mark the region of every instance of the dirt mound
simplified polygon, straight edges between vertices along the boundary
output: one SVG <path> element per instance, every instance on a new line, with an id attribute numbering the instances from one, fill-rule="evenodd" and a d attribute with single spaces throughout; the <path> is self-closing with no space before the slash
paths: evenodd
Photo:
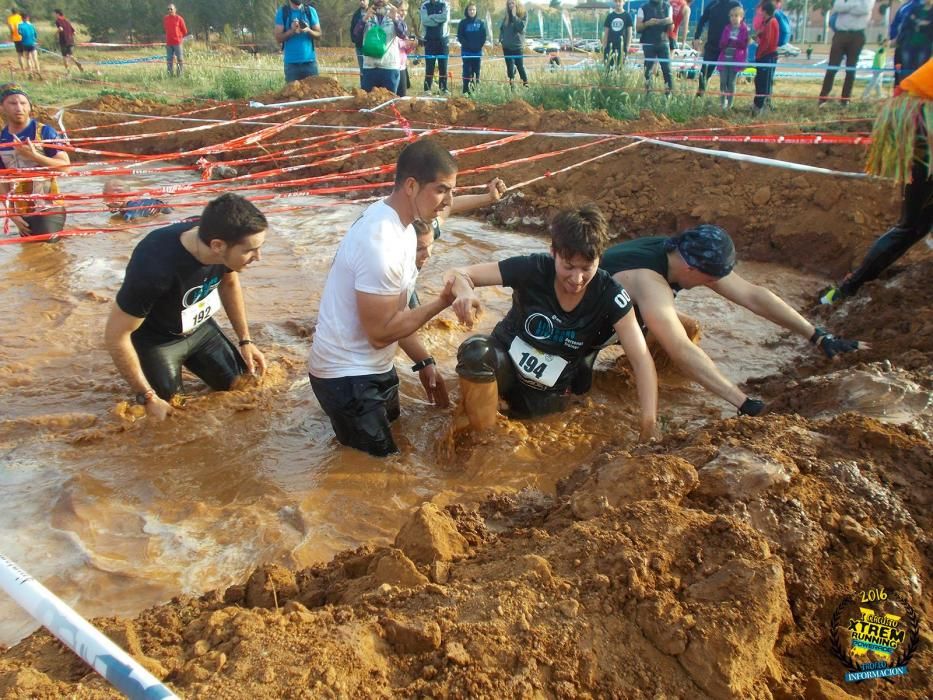
<path id="1" fill-rule="evenodd" d="M 401 531 L 394 547 L 365 548 L 338 556 L 330 564 L 293 573 L 272 564 L 256 570 L 243 585 L 197 599 L 183 598 L 146 611 L 133 621 L 101 620 L 97 623 L 185 697 L 297 697 L 307 691 L 316 696 L 395 697 L 564 697 L 817 698 L 842 694 L 837 684 L 844 669 L 828 650 L 827 625 L 839 597 L 870 584 L 906 592 L 927 620 L 931 609 L 928 595 L 933 460 L 923 437 L 858 416 L 844 415 L 822 422 L 796 417 L 720 421 L 698 432 L 673 435 L 650 449 L 609 451 L 561 482 L 556 500 L 527 493 L 491 499 L 477 512 L 423 505 Z M 0 662 L 0 691 L 6 697 L 114 697 L 101 680 L 42 631 L 7 652 Z M 932 691 L 930 649 L 922 646 L 911 662 L 911 674 L 897 680 L 898 698 L 923 698 Z M 846 688 L 864 697 L 890 697 L 888 687 L 871 683 Z"/>
<path id="2" fill-rule="evenodd" d="M 293 101 L 331 97 L 344 96 L 348 94 L 338 82 L 332 78 L 323 76 L 314 76 L 290 83 L 284 88 L 277 92 L 260 96 L 259 100 L 268 103 Z"/>

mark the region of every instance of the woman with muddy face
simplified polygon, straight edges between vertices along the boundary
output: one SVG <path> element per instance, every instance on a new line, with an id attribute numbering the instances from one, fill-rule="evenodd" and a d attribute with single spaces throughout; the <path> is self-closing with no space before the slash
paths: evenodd
<path id="1" fill-rule="evenodd" d="M 0 87 L 0 107 L 5 123 L 0 136 L 0 165 L 7 170 L 27 170 L 41 168 L 65 171 L 71 163 L 67 152 L 56 149 L 52 144 L 59 139 L 58 133 L 50 126 L 40 123 L 31 117 L 32 106 L 28 96 L 22 88 L 14 84 L 8 84 Z M 19 200 L 8 205 L 8 215 L 22 236 L 57 233 L 65 227 L 66 213 L 62 202 L 46 197 L 42 199 Z M 0 194 L 35 195 L 54 195 L 59 192 L 56 178 L 52 177 L 19 179 L 12 183 L 0 181 Z"/>
<path id="2" fill-rule="evenodd" d="M 458 350 L 457 372 L 461 380 L 463 406 L 474 430 L 490 427 L 495 421 L 497 397 L 507 401 L 511 418 L 531 417 L 564 410 L 572 394 L 586 393 L 592 384 L 592 365 L 587 362 L 601 334 L 610 327 L 616 332 L 634 371 L 641 413 L 640 436 L 644 440 L 656 434 L 657 392 L 656 371 L 635 318 L 628 293 L 599 267 L 599 259 L 609 240 L 607 220 L 593 204 L 560 212 L 551 223 L 551 251 L 449 270 L 444 277 L 455 295 L 454 308 L 461 317 L 477 304 L 474 287 L 498 285 L 513 288 L 513 306 L 491 335 L 474 335 L 463 342 Z"/>

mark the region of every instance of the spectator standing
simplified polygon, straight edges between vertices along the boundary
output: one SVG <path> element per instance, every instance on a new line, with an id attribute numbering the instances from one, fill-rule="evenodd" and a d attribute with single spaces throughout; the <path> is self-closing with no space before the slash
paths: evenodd
<path id="1" fill-rule="evenodd" d="M 512 89 L 516 69 L 524 87 L 528 87 L 528 80 L 523 61 L 523 55 L 525 44 L 525 30 L 527 19 L 527 15 L 521 0 L 506 0 L 506 14 L 500 26 L 500 41 L 505 59 L 506 69 L 510 87 Z"/>
<path id="2" fill-rule="evenodd" d="M 38 39 L 37 32 L 34 26 L 31 22 L 31 17 L 28 13 L 24 12 L 18 28 L 21 38 L 21 43 L 26 64 L 26 70 L 29 74 L 41 79 L 42 77 L 38 59 L 38 49 L 37 51 Z"/>
<path id="3" fill-rule="evenodd" d="M 425 52 L 425 72 L 424 89 L 427 94 L 431 92 L 435 67 L 436 63 L 438 70 L 438 84 L 442 93 L 447 94 L 447 75 L 448 67 L 450 6 L 448 0 L 425 0 L 420 7 L 420 14 L 421 24 L 424 32 Z"/>
<path id="4" fill-rule="evenodd" d="M 887 40 L 884 40 L 876 50 L 873 58 L 872 69 L 872 77 L 863 94 L 862 100 L 868 100 L 872 94 L 879 98 L 883 97 L 883 90 L 882 83 L 884 75 L 884 70 L 886 62 L 886 54 Z"/>
<path id="5" fill-rule="evenodd" d="M 315 9 L 299 0 L 289 0 L 287 4 L 280 7 L 275 16 L 274 33 L 275 40 L 283 44 L 283 54 L 285 81 L 289 83 L 318 75 L 318 69 L 314 41 L 322 36 L 318 15 Z"/>
<path id="6" fill-rule="evenodd" d="M 919 0 L 905 16 L 898 33 L 897 43 L 900 48 L 901 66 L 897 69 L 901 80 L 905 79 L 930 59 L 933 48 L 933 0 Z"/>
<path id="7" fill-rule="evenodd" d="M 703 61 L 699 75 L 699 84 L 697 96 L 702 96 L 705 92 L 708 79 L 715 71 L 720 50 L 719 43 L 723 30 L 730 23 L 729 16 L 732 9 L 742 4 L 737 0 L 713 0 L 704 10 L 698 22 L 694 37 L 695 48 L 699 49 L 704 28 L 708 28 L 705 42 L 703 46 Z"/>
<path id="8" fill-rule="evenodd" d="M 753 111 L 757 114 L 770 107 L 770 97 L 773 90 L 773 83 L 775 68 L 777 60 L 777 50 L 780 31 L 778 22 L 775 17 L 776 7 L 773 2 L 767 1 L 762 6 L 765 17 L 763 25 L 757 34 L 757 48 L 755 62 L 762 65 L 758 65 L 755 77 L 755 93 Z"/>
<path id="9" fill-rule="evenodd" d="M 11 8 L 7 20 L 7 25 L 10 32 L 10 36 L 15 48 L 19 65 L 21 71 L 25 72 L 22 42 L 21 36 L 18 30 L 19 25 L 22 21 L 22 16 L 16 8 Z"/>
<path id="10" fill-rule="evenodd" d="M 31 118 L 31 104 L 28 96 L 23 89 L 13 83 L 0 87 L 0 108 L 6 125 L 0 133 L 0 167 L 10 170 L 28 170 L 38 168 L 58 170 L 66 170 L 70 163 L 67 152 L 59 150 L 49 144 L 60 137 L 52 127 Z M 22 236 L 57 233 L 64 228 L 66 213 L 62 203 L 53 199 L 38 199 L 34 200 L 13 200 L 7 204 L 12 221 Z M 56 195 L 59 191 L 56 179 L 45 174 L 41 177 L 0 182 L 0 194 L 31 195 Z"/>
<path id="11" fill-rule="evenodd" d="M 720 39 L 720 61 L 721 105 L 723 109 L 730 109 L 733 105 L 736 77 L 744 68 L 744 63 L 747 58 L 747 49 L 750 39 L 750 34 L 747 26 L 744 21 L 745 12 L 743 7 L 734 7 L 730 12 L 730 24 L 724 29 Z"/>
<path id="12" fill-rule="evenodd" d="M 613 8 L 607 15 L 604 21 L 602 38 L 604 62 L 607 68 L 620 67 L 624 63 L 630 45 L 633 26 L 632 14 L 625 10 L 623 0 L 614 0 Z"/>
<path id="13" fill-rule="evenodd" d="M 478 18 L 478 11 L 475 2 L 470 1 L 466 5 L 463 18 L 458 25 L 457 38 L 460 45 L 463 68 L 462 78 L 463 82 L 463 94 L 467 95 L 479 83 L 483 48 L 487 40 L 487 29 L 484 21 Z"/>
<path id="14" fill-rule="evenodd" d="M 834 83 L 836 73 L 845 57 L 846 72 L 842 90 L 842 104 L 847 105 L 853 88 L 858 60 L 865 43 L 865 30 L 869 22 L 874 0 L 835 0 L 831 11 L 834 21 L 830 23 L 834 30 L 828 62 L 828 67 L 824 77 L 819 100 L 821 106 L 827 103 Z"/>
<path id="15" fill-rule="evenodd" d="M 683 42 L 686 43 L 689 30 L 689 22 L 691 14 L 691 4 L 692 0 L 671 0 L 673 24 L 670 29 L 669 35 L 671 43 L 670 46 L 672 51 L 677 48 L 678 43 L 681 41 L 680 37 L 681 33 L 680 30 L 683 26 Z"/>
<path id="16" fill-rule="evenodd" d="M 167 13 L 162 20 L 166 39 L 166 56 L 167 68 L 169 76 L 181 76 L 183 68 L 183 42 L 189 31 L 182 16 L 178 14 L 174 4 L 169 4 Z M 177 62 L 177 72 L 173 67 Z"/>
<path id="17" fill-rule="evenodd" d="M 671 5 L 665 0 L 650 0 L 639 9 L 636 18 L 636 31 L 640 32 L 640 39 L 645 60 L 644 64 L 645 86 L 646 92 L 650 92 L 650 79 L 656 63 L 660 63 L 662 73 L 665 85 L 665 91 L 668 96 L 673 92 L 670 62 L 669 30 L 673 23 Z"/>
<path id="18" fill-rule="evenodd" d="M 83 68 L 78 60 L 74 57 L 75 39 L 75 31 L 73 26 L 70 22 L 64 15 L 61 9 L 54 10 L 56 16 L 55 23 L 57 30 L 60 49 L 63 59 L 63 63 L 66 71 L 69 71 L 69 60 L 75 64 L 82 73 Z"/>
<path id="19" fill-rule="evenodd" d="M 409 4 L 407 0 L 403 0 L 397 4 L 397 19 L 405 28 L 405 38 L 399 38 L 400 70 L 400 76 L 396 94 L 401 97 L 406 97 L 411 86 L 408 69 L 408 55 L 410 51 L 417 49 L 417 40 L 412 41 L 409 35 L 407 24 L 405 20 L 408 14 L 409 8 Z"/>
<path id="20" fill-rule="evenodd" d="M 360 83 L 362 88 L 363 53 L 362 52 L 362 33 L 356 33 L 356 25 L 361 22 L 369 6 L 369 0 L 359 0 L 359 5 L 351 17 L 350 24 L 350 36 L 355 48 L 359 72 L 360 70 Z"/>
<path id="21" fill-rule="evenodd" d="M 394 93 L 397 91 L 400 78 L 401 64 L 400 46 L 402 41 L 407 41 L 407 27 L 397 16 L 396 9 L 387 4 L 386 0 L 373 0 L 361 23 L 357 24 L 356 31 L 361 34 L 364 59 L 362 77 L 362 88 L 368 93 L 378 86 Z"/>
<path id="22" fill-rule="evenodd" d="M 909 0 L 899 7 L 892 20 L 889 29 L 888 37 L 890 44 L 894 46 L 893 58 L 895 69 L 894 84 L 896 88 L 899 84 L 900 79 L 897 68 L 902 63 L 900 46 L 897 43 L 897 37 L 904 20 L 913 7 L 923 1 L 921 0 Z"/>

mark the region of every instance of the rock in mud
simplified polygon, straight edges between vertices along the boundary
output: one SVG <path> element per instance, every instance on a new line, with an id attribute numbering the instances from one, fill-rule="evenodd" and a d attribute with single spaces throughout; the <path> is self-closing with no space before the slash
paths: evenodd
<path id="1" fill-rule="evenodd" d="M 439 625 L 434 621 L 424 622 L 401 620 L 386 618 L 379 622 L 385 632 L 387 641 L 401 654 L 416 654 L 432 651 L 440 647 L 442 637 Z"/>
<path id="2" fill-rule="evenodd" d="M 268 564 L 254 571 L 247 582 L 246 587 L 245 602 L 248 607 L 277 608 L 284 605 L 287 600 L 299 594 L 294 572 L 274 564 Z"/>
<path id="3" fill-rule="evenodd" d="M 372 575 L 376 585 L 387 584 L 408 587 L 423 585 L 429 583 L 428 578 L 419 572 L 414 563 L 401 551 L 397 549 L 388 549 L 382 556 L 375 560 L 373 564 Z"/>
<path id="4" fill-rule="evenodd" d="M 587 519 L 600 516 L 611 507 L 616 508 L 636 501 L 647 500 L 654 501 L 661 500 L 678 503 L 697 486 L 697 473 L 693 465 L 678 457 L 662 455 L 650 455 L 635 457 L 624 457 L 596 468 L 576 490 L 571 497 L 571 510 L 577 519 Z"/>
<path id="5" fill-rule="evenodd" d="M 765 457 L 743 447 L 730 446 L 721 448 L 717 456 L 702 467 L 699 471 L 699 485 L 696 490 L 698 494 L 711 497 L 722 497 L 743 501 L 755 498 L 768 491 L 780 491 L 787 487 L 798 472 L 797 468 L 790 460 L 775 454 Z"/>
<path id="6" fill-rule="evenodd" d="M 402 551 L 413 561 L 419 564 L 430 564 L 435 561 L 451 561 L 462 557 L 466 554 L 468 547 L 466 540 L 458 531 L 452 518 L 432 503 L 424 503 L 414 513 L 398 534 L 395 541 L 395 546 Z"/>

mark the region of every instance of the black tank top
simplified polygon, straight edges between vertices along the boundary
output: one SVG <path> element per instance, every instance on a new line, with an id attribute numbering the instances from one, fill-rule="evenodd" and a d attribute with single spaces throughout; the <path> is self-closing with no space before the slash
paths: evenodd
<path id="1" fill-rule="evenodd" d="M 668 252 L 665 248 L 665 244 L 668 238 L 663 236 L 638 238 L 614 245 L 607 249 L 600 260 L 600 268 L 604 269 L 613 275 L 618 272 L 637 269 L 648 269 L 656 272 L 667 281 L 668 275 Z M 681 289 L 678 285 L 668 282 L 672 290 L 676 293 Z"/>

